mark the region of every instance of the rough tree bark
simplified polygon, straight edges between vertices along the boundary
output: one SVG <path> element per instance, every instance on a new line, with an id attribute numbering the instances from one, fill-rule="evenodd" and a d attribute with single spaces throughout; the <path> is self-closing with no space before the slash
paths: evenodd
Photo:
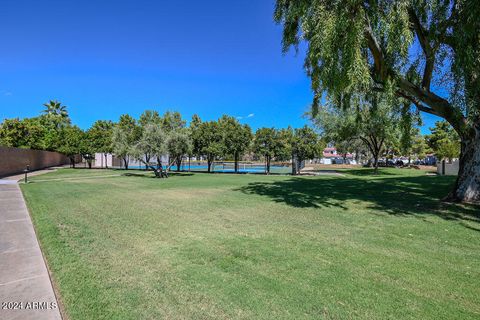
<path id="1" fill-rule="evenodd" d="M 478 124 L 469 137 L 462 137 L 461 142 L 461 152 L 459 162 L 459 172 L 453 189 L 449 195 L 444 199 L 448 201 L 480 203 L 480 124 Z"/>

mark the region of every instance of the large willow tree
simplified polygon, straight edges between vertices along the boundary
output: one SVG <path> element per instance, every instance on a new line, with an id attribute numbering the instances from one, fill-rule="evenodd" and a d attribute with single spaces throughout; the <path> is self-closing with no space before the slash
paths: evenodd
<path id="1" fill-rule="evenodd" d="M 283 47 L 286 52 L 291 46 L 297 47 L 303 40 L 307 45 L 305 67 L 310 77 L 314 94 L 313 109 L 317 109 L 322 98 L 339 101 L 343 107 L 348 107 L 351 100 L 374 90 L 408 99 L 418 111 L 436 115 L 448 121 L 461 137 L 460 170 L 454 189 L 449 196 L 450 200 L 480 202 L 480 6 L 477 0 L 325 0 L 277 0 L 274 17 L 277 22 L 283 24 Z"/>

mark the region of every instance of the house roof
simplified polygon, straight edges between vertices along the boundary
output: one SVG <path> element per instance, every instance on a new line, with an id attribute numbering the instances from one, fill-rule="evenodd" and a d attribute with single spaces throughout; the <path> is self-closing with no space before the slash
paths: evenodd
<path id="1" fill-rule="evenodd" d="M 343 158 L 343 155 L 341 154 L 335 154 L 327 153 L 323 153 L 323 157 L 326 158 Z M 346 158 L 353 158 L 353 155 L 349 153 L 346 156 Z"/>
<path id="2" fill-rule="evenodd" d="M 343 158 L 343 155 L 338 153 L 337 154 L 336 148 L 332 147 L 328 147 L 323 150 L 323 157 L 326 158 Z M 347 153 L 346 158 L 353 158 L 353 155 L 349 153 Z"/>

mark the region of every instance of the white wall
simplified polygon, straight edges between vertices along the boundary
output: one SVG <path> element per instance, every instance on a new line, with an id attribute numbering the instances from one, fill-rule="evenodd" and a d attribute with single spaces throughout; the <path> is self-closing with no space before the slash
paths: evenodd
<path id="1" fill-rule="evenodd" d="M 94 167 L 99 168 L 105 168 L 106 164 L 109 167 L 113 166 L 112 165 L 112 154 L 107 154 L 107 159 L 105 159 L 105 157 L 104 153 L 95 153 L 95 161 L 93 165 Z"/>

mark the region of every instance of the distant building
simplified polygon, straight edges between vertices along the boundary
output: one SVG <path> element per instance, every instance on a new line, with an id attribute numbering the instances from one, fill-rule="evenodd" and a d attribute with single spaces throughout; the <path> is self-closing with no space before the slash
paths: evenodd
<path id="1" fill-rule="evenodd" d="M 95 160 L 93 163 L 93 168 L 103 168 L 107 167 L 114 168 L 124 168 L 124 163 L 122 159 L 112 154 L 108 153 L 107 152 L 106 157 L 104 153 L 95 153 Z M 128 166 L 132 169 L 145 169 L 145 164 L 137 160 L 132 157 L 129 157 Z M 161 160 L 163 165 L 167 167 L 169 159 L 168 155 L 162 155 Z M 149 161 L 151 163 L 156 163 L 158 157 L 152 156 Z"/>
<path id="2" fill-rule="evenodd" d="M 354 155 L 349 153 L 346 154 L 345 159 L 343 154 L 339 154 L 336 149 L 335 147 L 328 147 L 323 150 L 323 154 L 321 158 L 315 160 L 314 162 L 322 164 L 356 164 L 356 162 L 354 158 Z"/>

